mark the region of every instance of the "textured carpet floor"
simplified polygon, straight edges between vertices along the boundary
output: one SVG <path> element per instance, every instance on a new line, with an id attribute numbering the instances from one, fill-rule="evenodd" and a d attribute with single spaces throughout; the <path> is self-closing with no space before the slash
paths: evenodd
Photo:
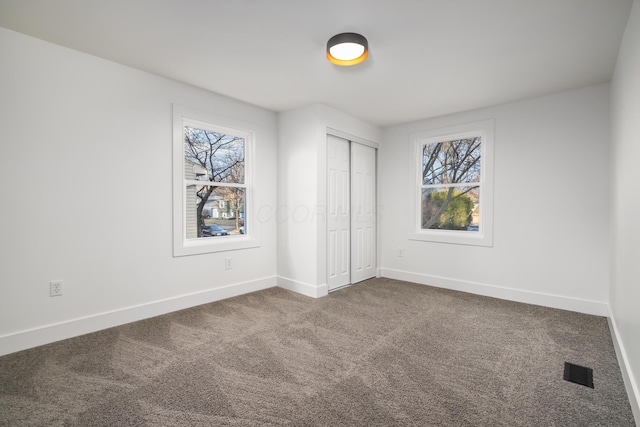
<path id="1" fill-rule="evenodd" d="M 373 279 L 315 300 L 278 288 L 274 288 L 225 300 L 0 357 L 0 426 L 500 426 L 634 426 L 633 420 L 605 318 L 516 303 L 386 279 Z M 562 380 L 565 361 L 593 368 L 594 389 Z"/>

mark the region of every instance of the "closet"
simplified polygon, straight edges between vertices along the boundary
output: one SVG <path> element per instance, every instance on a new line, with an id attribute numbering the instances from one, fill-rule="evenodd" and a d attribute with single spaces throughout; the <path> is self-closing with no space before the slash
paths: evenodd
<path id="1" fill-rule="evenodd" d="M 376 276 L 376 148 L 366 144 L 352 141 L 329 134 L 327 139 L 327 282 L 329 291 Z"/>

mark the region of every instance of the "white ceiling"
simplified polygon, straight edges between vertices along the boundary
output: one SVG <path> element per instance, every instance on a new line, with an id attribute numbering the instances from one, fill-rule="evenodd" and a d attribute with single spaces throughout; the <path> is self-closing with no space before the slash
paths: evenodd
<path id="1" fill-rule="evenodd" d="M 320 102 L 381 126 L 441 115 L 593 84 L 609 81 L 633 0 L 54 0 L 0 0 L 0 26 L 219 93 L 276 111 L 282 111 Z M 328 62 L 324 55 L 327 39 L 340 32 L 359 32 L 369 39 L 370 55 L 365 63 L 351 67 L 338 67 Z"/>

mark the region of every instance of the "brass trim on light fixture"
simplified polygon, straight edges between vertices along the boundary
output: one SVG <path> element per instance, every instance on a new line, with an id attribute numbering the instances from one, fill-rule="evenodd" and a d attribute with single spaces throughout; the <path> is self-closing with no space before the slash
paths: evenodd
<path id="1" fill-rule="evenodd" d="M 368 40 L 363 36 L 356 33 L 341 33 L 330 38 L 327 43 L 326 56 L 329 61 L 340 66 L 348 66 L 355 65 L 364 61 L 368 56 Z M 341 44 L 353 44 L 358 45 L 364 50 L 356 57 L 337 58 L 331 53 L 331 49 Z"/>

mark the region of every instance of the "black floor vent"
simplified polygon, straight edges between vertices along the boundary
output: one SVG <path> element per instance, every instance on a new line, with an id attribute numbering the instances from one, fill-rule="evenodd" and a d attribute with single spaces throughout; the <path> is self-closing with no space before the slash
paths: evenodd
<path id="1" fill-rule="evenodd" d="M 592 388 L 594 388 L 593 379 L 593 370 L 590 368 L 580 366 L 565 362 L 564 369 L 564 380 L 565 380 L 582 385 Z"/>

